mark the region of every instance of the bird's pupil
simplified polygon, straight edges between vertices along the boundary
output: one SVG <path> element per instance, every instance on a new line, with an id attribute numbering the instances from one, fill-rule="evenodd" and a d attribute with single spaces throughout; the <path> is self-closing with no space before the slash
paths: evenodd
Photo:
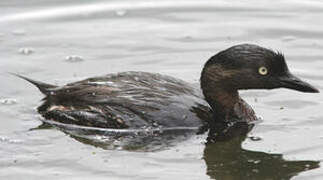
<path id="1" fill-rule="evenodd" d="M 260 67 L 259 69 L 259 73 L 262 75 L 266 75 L 267 74 L 267 70 L 266 67 Z"/>

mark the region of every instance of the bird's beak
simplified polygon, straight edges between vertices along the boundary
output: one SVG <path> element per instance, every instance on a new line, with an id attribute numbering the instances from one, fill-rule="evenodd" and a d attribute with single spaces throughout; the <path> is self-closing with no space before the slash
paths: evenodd
<path id="1" fill-rule="evenodd" d="M 287 88 L 299 91 L 309 93 L 319 93 L 319 90 L 314 87 L 308 83 L 303 81 L 297 77 L 288 72 L 283 76 L 282 76 L 279 78 L 279 82 L 281 87 Z"/>

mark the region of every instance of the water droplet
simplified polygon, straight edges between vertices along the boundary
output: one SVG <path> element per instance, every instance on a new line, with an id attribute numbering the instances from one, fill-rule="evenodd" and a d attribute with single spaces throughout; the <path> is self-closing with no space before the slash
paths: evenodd
<path id="1" fill-rule="evenodd" d="M 94 92 L 91 94 L 94 96 L 97 94 Z"/>
<path id="2" fill-rule="evenodd" d="M 134 79 L 135 81 L 139 81 L 139 78 L 135 76 Z"/>
<path id="3" fill-rule="evenodd" d="M 127 13 L 127 11 L 125 10 L 119 10 L 115 11 L 115 13 L 116 15 L 121 17 L 122 16 L 126 15 Z"/>
<path id="4" fill-rule="evenodd" d="M 257 173 L 260 171 L 257 169 L 252 169 L 252 172 Z"/>
<path id="5" fill-rule="evenodd" d="M 6 105 L 12 105 L 17 104 L 17 100 L 15 99 L 9 98 L 5 98 L 7 99 L 2 99 L 0 100 L 1 104 Z"/>
<path id="6" fill-rule="evenodd" d="M 309 170 L 311 166 L 310 164 L 306 164 L 305 166 L 305 170 Z"/>
<path id="7" fill-rule="evenodd" d="M 263 139 L 261 137 L 253 136 L 249 137 L 250 140 L 255 141 L 261 141 Z"/>
<path id="8" fill-rule="evenodd" d="M 76 62 L 80 62 L 84 61 L 84 58 L 82 56 L 72 55 L 70 56 L 66 56 L 65 59 L 67 62 L 75 63 Z"/>
<path id="9" fill-rule="evenodd" d="M 18 51 L 20 54 L 29 55 L 33 53 L 34 51 L 34 49 L 32 48 L 20 48 Z"/>
<path id="10" fill-rule="evenodd" d="M 12 31 L 12 34 L 19 36 L 22 36 L 26 34 L 25 30 L 21 29 L 19 29 Z"/>
<path id="11" fill-rule="evenodd" d="M 261 162 L 261 160 L 255 160 L 254 163 L 257 164 Z"/>

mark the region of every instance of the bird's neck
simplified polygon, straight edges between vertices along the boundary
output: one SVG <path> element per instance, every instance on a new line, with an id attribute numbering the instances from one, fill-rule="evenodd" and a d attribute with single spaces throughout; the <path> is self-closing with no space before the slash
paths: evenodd
<path id="1" fill-rule="evenodd" d="M 241 99 L 237 90 L 233 91 L 229 91 L 218 87 L 219 86 L 215 86 L 211 88 L 202 89 L 204 94 L 205 98 L 211 107 L 213 111 L 213 118 L 209 123 L 209 130 L 208 141 L 211 142 L 227 140 L 237 136 L 245 136 L 252 128 L 254 123 L 249 123 L 257 119 L 253 110 L 250 106 Z"/>
<path id="2" fill-rule="evenodd" d="M 233 77 L 235 72 L 231 70 L 226 70 L 219 66 L 214 65 L 210 65 L 206 64 L 202 71 L 201 78 L 201 88 L 206 100 L 212 108 L 214 114 L 212 120 L 208 122 L 209 126 L 209 133 L 208 140 L 215 141 L 220 140 L 224 140 L 233 136 L 245 135 L 253 126 L 250 122 L 257 119 L 254 112 L 251 107 L 240 98 L 237 87 L 236 89 L 234 84 L 239 82 L 232 82 Z"/>
<path id="3" fill-rule="evenodd" d="M 221 121 L 230 122 L 237 112 L 237 108 L 234 108 L 238 106 L 241 99 L 240 100 L 239 93 L 236 91 L 227 91 L 218 87 L 211 87 L 213 88 L 202 89 L 206 100 L 208 102 L 212 109 L 214 113 L 215 117 L 217 121 Z"/>
<path id="4" fill-rule="evenodd" d="M 249 122 L 255 120 L 256 118 L 255 114 L 251 107 L 239 96 L 238 90 L 224 86 L 226 85 L 220 81 L 215 81 L 213 77 L 211 81 L 211 79 L 205 78 L 201 78 L 201 87 L 206 100 L 211 107 L 214 113 L 214 121 L 219 122 L 229 123 L 238 121 L 242 121 Z"/>

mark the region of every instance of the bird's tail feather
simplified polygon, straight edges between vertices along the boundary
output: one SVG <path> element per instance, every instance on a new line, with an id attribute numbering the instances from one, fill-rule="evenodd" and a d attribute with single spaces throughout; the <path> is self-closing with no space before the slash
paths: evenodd
<path id="1" fill-rule="evenodd" d="M 57 87 L 57 86 L 45 83 L 39 81 L 33 80 L 27 77 L 23 76 L 19 74 L 13 73 L 9 73 L 11 74 L 27 81 L 36 86 L 42 93 L 46 95 L 50 94 L 50 89 L 53 88 Z"/>

